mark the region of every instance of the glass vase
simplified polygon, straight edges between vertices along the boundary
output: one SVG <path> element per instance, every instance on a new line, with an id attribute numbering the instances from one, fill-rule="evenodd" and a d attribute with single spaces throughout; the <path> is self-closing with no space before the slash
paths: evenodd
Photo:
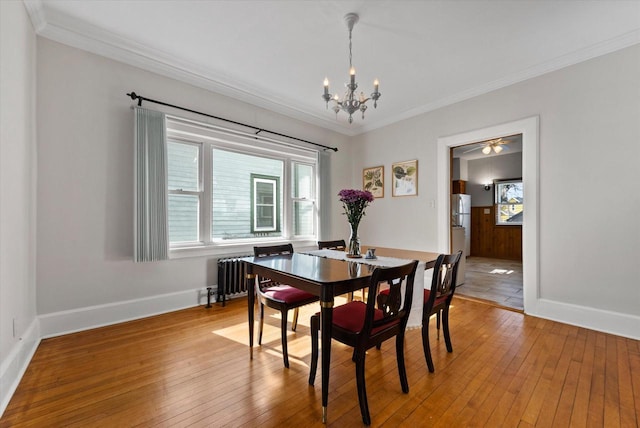
<path id="1" fill-rule="evenodd" d="M 356 258 L 362 257 L 361 252 L 360 243 L 360 239 L 358 235 L 358 224 L 350 224 L 350 235 L 348 245 L 348 250 L 347 257 Z"/>

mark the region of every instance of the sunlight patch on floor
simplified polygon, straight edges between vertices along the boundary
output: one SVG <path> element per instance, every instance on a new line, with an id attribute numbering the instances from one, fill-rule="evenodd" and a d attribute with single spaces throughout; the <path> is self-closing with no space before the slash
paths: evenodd
<path id="1" fill-rule="evenodd" d="M 491 274 L 504 274 L 508 275 L 513 273 L 515 271 L 511 270 L 503 269 L 498 269 L 496 268 L 489 272 Z"/>

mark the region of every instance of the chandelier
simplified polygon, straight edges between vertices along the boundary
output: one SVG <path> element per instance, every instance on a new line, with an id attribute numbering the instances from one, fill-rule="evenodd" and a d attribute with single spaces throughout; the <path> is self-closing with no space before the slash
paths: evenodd
<path id="1" fill-rule="evenodd" d="M 341 101 L 337 93 L 333 95 L 329 93 L 329 82 L 327 78 L 324 79 L 324 93 L 322 97 L 325 101 L 328 109 L 329 100 L 335 102 L 332 108 L 337 115 L 340 110 L 344 111 L 349 115 L 348 122 L 352 124 L 353 120 L 352 115 L 359 110 L 362 114 L 363 120 L 367 106 L 366 104 L 371 98 L 374 102 L 374 108 L 377 108 L 377 101 L 382 94 L 378 91 L 379 83 L 377 79 L 374 82 L 374 91 L 367 99 L 362 91 L 358 96 L 355 92 L 358 86 L 355 80 L 355 69 L 352 64 L 352 32 L 354 25 L 358 22 L 359 18 L 358 14 L 354 13 L 347 13 L 344 18 L 349 31 L 349 66 L 350 82 L 345 84 L 346 91 Z"/>

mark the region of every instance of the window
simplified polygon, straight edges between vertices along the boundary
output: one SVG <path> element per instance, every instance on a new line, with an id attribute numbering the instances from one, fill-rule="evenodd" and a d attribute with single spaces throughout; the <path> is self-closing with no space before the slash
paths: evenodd
<path id="1" fill-rule="evenodd" d="M 523 219 L 524 202 L 523 191 L 523 184 L 521 179 L 515 180 L 501 180 L 494 183 L 496 203 L 496 225 L 523 225 Z"/>
<path id="2" fill-rule="evenodd" d="M 280 198 L 279 183 L 278 177 L 263 176 L 251 174 L 252 189 L 252 231 L 253 233 L 278 231 L 280 227 L 278 210 L 279 206 L 278 202 Z"/>
<path id="3" fill-rule="evenodd" d="M 202 186 L 200 176 L 201 165 L 200 145 L 187 143 L 181 143 L 170 141 L 167 146 L 168 164 L 168 210 L 169 236 L 170 242 L 186 242 L 197 241 L 199 236 L 199 212 L 202 201 Z"/>
<path id="4" fill-rule="evenodd" d="M 280 144 L 274 141 L 259 141 L 184 120 L 167 117 L 168 152 L 169 220 L 169 235 L 171 248 L 206 246 L 248 243 L 272 240 L 317 240 L 317 227 L 316 180 L 318 155 L 316 151 Z"/>

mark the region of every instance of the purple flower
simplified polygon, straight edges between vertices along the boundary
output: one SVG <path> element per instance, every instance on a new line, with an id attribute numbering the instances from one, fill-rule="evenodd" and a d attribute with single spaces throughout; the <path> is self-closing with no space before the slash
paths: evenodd
<path id="1" fill-rule="evenodd" d="M 371 192 L 367 191 L 352 189 L 343 189 L 338 194 L 340 200 L 343 204 L 344 212 L 348 219 L 349 223 L 357 227 L 364 213 L 365 208 L 374 200 L 374 198 Z"/>

